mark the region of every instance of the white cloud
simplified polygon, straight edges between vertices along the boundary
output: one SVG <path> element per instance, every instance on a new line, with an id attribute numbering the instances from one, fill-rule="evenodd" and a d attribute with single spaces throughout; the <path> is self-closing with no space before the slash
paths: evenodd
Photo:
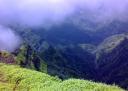
<path id="1" fill-rule="evenodd" d="M 5 23 L 5 24 L 9 23 L 13 24 L 11 23 L 17 22 L 21 24 L 24 24 L 32 26 L 49 24 L 53 24 L 62 22 L 66 19 L 65 18 L 70 16 L 80 7 L 84 8 L 85 12 L 90 14 L 90 18 L 94 18 L 97 20 L 104 21 L 109 19 L 110 20 L 117 20 L 124 21 L 128 20 L 128 11 L 127 13 L 128 5 L 128 0 L 0 0 L 0 19 L 1 23 Z M 85 16 L 86 18 L 86 13 Z"/>
<path id="2" fill-rule="evenodd" d="M 19 37 L 10 29 L 6 28 L 2 26 L 0 26 L 0 50 L 4 50 L 12 52 L 13 51 L 18 47 L 21 41 Z"/>

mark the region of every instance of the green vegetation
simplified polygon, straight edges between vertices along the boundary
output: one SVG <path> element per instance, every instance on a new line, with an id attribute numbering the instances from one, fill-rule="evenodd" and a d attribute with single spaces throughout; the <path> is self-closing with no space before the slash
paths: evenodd
<path id="1" fill-rule="evenodd" d="M 4 64 L 0 64 L 0 91 L 125 91 L 120 88 L 116 86 L 111 86 L 100 83 L 97 83 L 89 81 L 83 80 L 71 79 L 63 81 L 56 77 L 53 77 L 48 75 L 44 73 L 39 72 L 26 69 L 22 68 L 21 68 L 18 66 L 8 65 Z"/>
<path id="2" fill-rule="evenodd" d="M 37 70 L 42 72 L 46 72 L 47 74 L 47 66 L 45 62 L 43 62 L 45 61 L 41 59 L 32 48 L 28 45 L 25 44 L 21 46 L 18 51 L 16 55 L 15 54 L 15 58 L 16 64 L 26 68 Z"/>
<path id="3" fill-rule="evenodd" d="M 11 55 L 11 54 L 5 51 L 1 51 L 0 54 L 1 57 L 5 57 L 6 58 Z"/>
<path id="4" fill-rule="evenodd" d="M 20 51 L 16 57 L 15 56 L 16 62 L 16 63 L 20 65 L 20 63 L 25 61 L 25 56 L 26 48 L 23 46 L 21 46 Z"/>

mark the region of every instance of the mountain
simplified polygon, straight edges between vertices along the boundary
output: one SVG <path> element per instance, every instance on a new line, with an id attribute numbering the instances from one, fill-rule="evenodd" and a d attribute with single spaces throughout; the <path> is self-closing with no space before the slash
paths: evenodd
<path id="1" fill-rule="evenodd" d="M 96 55 L 97 53 L 97 57 L 96 61 L 97 65 L 97 70 L 99 74 L 98 76 L 98 78 L 99 76 L 98 81 L 100 81 L 111 84 L 115 83 L 116 84 L 120 85 L 121 87 L 128 88 L 127 85 L 128 87 L 128 71 L 127 73 L 128 67 L 128 57 L 127 59 L 128 55 L 128 35 L 122 34 L 120 35 L 116 35 L 106 39 L 99 47 L 99 50 L 98 48 Z"/>
<path id="2" fill-rule="evenodd" d="M 102 82 L 109 84 L 116 84 L 122 87 L 127 89 L 128 84 L 127 79 L 128 75 L 127 71 L 128 67 L 127 55 L 128 56 L 127 50 L 128 42 L 128 35 L 126 34 L 118 34 L 107 38 L 100 44 L 96 47 L 86 44 L 73 45 L 67 46 L 58 46 L 54 48 L 52 46 L 47 49 L 43 51 L 42 51 L 41 55 L 40 55 L 42 59 L 44 59 L 48 66 L 48 73 L 52 75 L 57 75 L 61 78 L 65 79 L 66 78 L 74 77 L 77 78 L 90 79 L 95 81 Z"/>
<path id="3" fill-rule="evenodd" d="M 35 59 L 31 62 L 27 62 L 28 60 L 27 59 L 25 63 L 21 63 L 24 67 L 33 69 L 33 64 L 34 66 L 34 70 L 36 67 L 36 70 L 41 71 L 42 67 L 44 67 L 42 71 L 48 71 L 46 72 L 50 75 L 57 76 L 62 79 L 75 78 L 79 78 L 86 79 L 103 82 L 111 84 L 116 84 L 124 88 L 128 88 L 127 85 L 127 71 L 121 73 L 124 66 L 126 70 L 127 68 L 127 61 L 125 63 L 123 57 L 127 59 L 127 50 L 120 51 L 118 55 L 117 52 L 123 48 L 125 49 L 125 45 L 128 45 L 122 42 L 124 42 L 124 36 L 127 36 L 128 31 L 126 30 L 128 29 L 127 22 L 123 22 L 115 21 L 109 23 L 105 22 L 103 24 L 97 23 L 95 26 L 94 22 L 88 21 L 87 16 L 86 18 L 83 12 L 82 16 L 79 12 L 78 15 L 75 15 L 71 18 L 66 20 L 64 23 L 57 26 L 53 26 L 49 28 L 40 27 L 32 28 L 25 26 L 24 27 L 19 25 L 11 26 L 10 27 L 16 31 L 22 37 L 24 42 L 30 46 L 36 53 L 35 55 L 38 55 L 38 60 L 40 59 L 41 61 L 34 61 Z M 122 56 L 124 52 L 126 56 Z M 125 42 L 128 39 L 126 38 Z M 119 65 L 121 62 L 121 66 Z M 41 66 L 41 65 L 45 65 L 45 66 Z M 116 67 L 120 67 L 122 68 L 118 68 Z"/>
<path id="4" fill-rule="evenodd" d="M 91 90 L 102 91 L 124 91 L 124 90 L 118 87 L 113 85 L 114 86 L 106 85 L 101 83 L 97 83 L 85 80 L 71 79 L 63 81 L 58 78 L 47 75 L 47 74 L 34 71 L 26 69 L 21 68 L 18 66 L 8 65 L 4 64 L 0 64 L 0 69 L 3 69 L 1 70 L 0 71 L 0 91 L 32 91 L 64 91 L 87 91 Z"/>
<path id="5" fill-rule="evenodd" d="M 48 73 L 52 75 L 58 75 L 59 77 L 64 79 L 65 78 L 73 77 L 80 78 L 85 78 L 90 79 L 92 78 L 92 74 L 96 73 L 95 72 L 94 65 L 95 67 L 94 63 L 95 55 L 94 55 L 90 52 L 87 50 L 86 50 L 79 46 L 69 45 L 71 46 L 55 47 L 49 46 L 51 47 L 49 47 L 45 50 L 40 53 L 40 56 L 47 64 Z"/>
<path id="6" fill-rule="evenodd" d="M 40 56 L 41 56 L 41 58 L 45 60 L 48 66 L 48 73 L 52 75 L 57 75 L 61 78 L 68 78 L 73 77 L 77 78 L 90 79 L 95 81 L 102 82 L 109 84 L 116 84 L 122 87 L 127 89 L 128 84 L 127 80 L 128 74 L 127 69 L 128 71 L 128 63 L 127 59 L 128 53 L 127 54 L 128 44 L 128 35 L 126 34 L 119 34 L 106 38 L 99 46 L 98 44 L 97 48 L 91 45 L 84 44 L 76 45 L 65 46 L 61 46 L 54 48 L 55 47 L 50 47 L 42 52 Z"/>
<path id="7" fill-rule="evenodd" d="M 74 44 L 72 45 L 82 44 L 86 44 L 99 45 L 102 41 L 108 37 L 109 37 L 116 34 L 128 33 L 127 28 L 128 30 L 128 25 L 127 27 L 128 22 L 123 22 L 115 21 L 108 23 L 99 23 L 95 25 L 96 24 L 92 21 L 87 20 L 84 14 L 79 13 L 70 18 L 65 20 L 62 24 L 54 26 L 53 26 L 46 28 L 42 26 L 43 27 L 38 27 L 32 28 L 27 26 L 15 25 L 10 25 L 10 29 L 11 28 L 17 32 L 23 39 L 23 40 L 27 41 L 27 43 L 37 50 L 39 51 L 44 49 L 42 47 L 45 40 L 48 44 L 49 44 L 53 46 L 60 45 L 67 45 Z"/>
<path id="8" fill-rule="evenodd" d="M 98 9 L 98 14 L 93 13 L 93 4 L 95 7 L 95 3 L 92 4 L 91 8 L 86 9 L 82 9 L 83 5 L 80 7 L 76 3 L 71 1 L 77 9 L 69 9 L 69 13 L 72 13 L 70 14 L 63 12 L 61 16 L 61 8 L 58 13 L 53 12 L 53 15 L 49 15 L 52 10 L 50 7 L 50 12 L 46 10 L 48 17 L 45 14 L 44 8 L 44 12 L 43 16 L 31 19 L 30 20 L 29 15 L 34 16 L 43 14 L 37 14 L 42 6 L 36 9 L 32 8 L 32 11 L 35 11 L 35 13 L 31 13 L 31 11 L 27 10 L 29 14 L 14 13 L 18 11 L 13 7 L 14 12 L 10 12 L 10 8 L 8 13 L 8 11 L 3 13 L 2 16 L 7 15 L 11 16 L 6 19 L 2 19 L 1 26 L 7 27 L 7 30 L 12 31 L 12 37 L 14 29 L 14 36 L 20 35 L 22 43 L 17 49 L 10 53 L 5 51 L 0 51 L 0 62 L 6 64 L 0 64 L 0 90 L 10 90 L 17 91 L 21 90 L 26 91 L 35 91 L 39 90 L 40 91 L 44 90 L 49 91 L 93 91 L 124 91 L 116 86 L 111 85 L 113 84 L 117 85 L 123 88 L 128 90 L 128 46 L 128 21 L 121 17 L 125 12 L 121 12 L 122 8 L 117 16 L 109 10 L 108 10 L 110 14 L 106 14 L 107 8 L 110 9 L 108 4 L 106 9 L 103 4 Z M 4 36 L 1 37 L 2 39 L 0 43 L 4 43 L 4 46 L 8 41 L 9 36 L 6 33 L 4 38 Z M 19 9 L 18 12 L 25 12 L 22 7 L 18 5 Z M 51 6 L 53 2 L 56 5 L 61 2 L 52 1 Z M 45 16 L 50 19 L 43 19 L 44 16 Z M 2 32 L 3 28 L 1 30 L 1 35 L 5 35 Z M 60 17 L 53 19 L 56 15 Z M 14 15 L 18 17 L 15 18 L 11 17 Z M 102 15 L 102 9 L 105 14 Z M 38 18 L 40 22 L 38 26 L 38 24 Z M 97 20 L 95 17 L 98 15 Z M 64 13 L 64 19 L 62 18 Z M 111 19 L 105 19 L 109 17 Z M 14 64 L 16 66 L 10 66 Z M 92 81 L 86 81 L 90 79 Z M 94 83 L 96 82 L 102 82 L 100 83 Z M 104 85 L 108 83 L 110 85 Z M 65 4 L 64 5 L 69 6 L 70 2 L 69 5 Z M 5 8 L 4 5 L 1 7 Z M 75 11 L 73 14 L 72 10 Z M 33 8 L 34 6 L 30 4 Z M 103 16 L 101 18 L 98 16 Z M 113 9 L 116 11 L 116 8 Z M 10 23 L 8 22 L 13 21 Z M 1 10 L 4 11 L 4 9 Z M 57 9 L 54 10 L 57 11 Z M 16 18 L 19 17 L 19 19 Z M 8 8 L 12 7 L 7 7 Z"/>

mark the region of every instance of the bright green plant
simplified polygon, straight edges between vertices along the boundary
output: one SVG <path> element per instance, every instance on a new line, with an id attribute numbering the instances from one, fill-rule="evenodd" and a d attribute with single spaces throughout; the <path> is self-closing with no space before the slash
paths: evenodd
<path id="1" fill-rule="evenodd" d="M 56 77 L 53 77 L 48 75 L 44 73 L 39 72 L 26 69 L 22 68 L 21 68 L 18 66 L 8 65 L 4 64 L 0 64 L 0 91 L 124 91 L 124 90 L 116 86 L 104 85 L 106 84 L 91 82 L 91 81 L 75 79 L 71 79 L 63 81 Z"/>

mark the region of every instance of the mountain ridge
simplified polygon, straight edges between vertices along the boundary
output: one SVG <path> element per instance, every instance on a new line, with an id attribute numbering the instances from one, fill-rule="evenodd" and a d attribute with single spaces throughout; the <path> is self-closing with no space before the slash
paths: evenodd
<path id="1" fill-rule="evenodd" d="M 17 58 L 14 61 L 18 62 L 18 66 L 19 65 L 26 68 L 33 69 L 38 71 L 45 72 L 53 76 L 57 76 L 62 79 L 74 78 L 78 78 L 91 80 L 99 82 L 99 81 L 102 82 L 110 84 L 116 84 L 122 87 L 127 89 L 127 71 L 127 66 L 128 62 L 123 59 L 123 53 L 126 53 L 125 59 L 127 56 L 128 55 L 126 50 L 122 50 L 122 48 L 126 48 L 127 50 L 127 43 L 128 39 L 127 34 L 121 34 L 119 35 L 115 35 L 106 39 L 96 48 L 93 46 L 88 44 L 78 45 L 63 46 L 61 45 L 57 47 L 54 47 L 46 43 L 46 46 L 44 50 L 42 50 L 42 53 L 36 53 L 29 45 L 25 45 L 13 53 L 14 58 Z M 124 71 L 126 74 L 123 74 L 119 76 L 121 77 L 116 79 L 112 77 L 119 75 L 117 73 L 120 73 Z M 121 66 L 120 67 L 120 63 L 122 59 L 123 61 Z M 35 64 L 35 61 L 36 63 L 38 59 L 39 64 Z M 126 67 L 125 70 L 123 70 L 123 66 Z M 117 66 L 121 68 L 120 69 L 116 68 Z M 116 61 L 114 58 L 114 57 L 118 59 Z M 116 73 L 113 73 L 113 71 L 116 72 Z M 85 48 L 90 48 L 88 49 Z"/>

